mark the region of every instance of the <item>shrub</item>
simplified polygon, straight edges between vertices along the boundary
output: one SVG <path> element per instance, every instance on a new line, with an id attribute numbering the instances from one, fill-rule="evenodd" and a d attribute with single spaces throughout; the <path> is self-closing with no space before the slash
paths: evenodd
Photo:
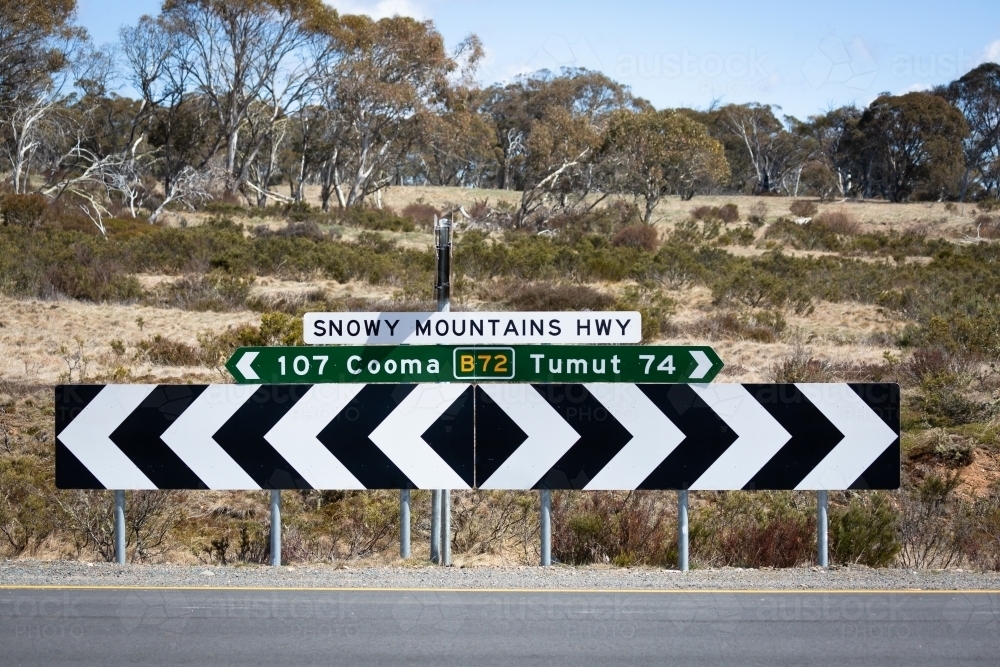
<path id="1" fill-rule="evenodd" d="M 574 492 L 556 492 L 553 496 L 553 528 L 552 545 L 553 555 L 558 561 L 571 564 L 612 563 L 619 566 L 642 565 L 664 566 L 673 563 L 675 558 L 674 533 L 666 509 L 670 504 L 665 494 L 658 492 L 603 492 L 582 493 Z"/>
<path id="2" fill-rule="evenodd" d="M 303 345 L 302 334 L 302 318 L 282 313 L 263 313 L 260 326 L 244 325 L 229 328 L 222 332 L 206 331 L 199 335 L 200 356 L 203 362 L 210 367 L 221 368 L 238 347 L 289 346 Z"/>
<path id="3" fill-rule="evenodd" d="M 964 551 L 971 564 L 979 569 L 996 571 L 1000 570 L 1000 484 L 994 483 L 983 497 L 977 499 L 972 507 L 968 520 L 970 525 L 969 536 L 964 545 Z"/>
<path id="4" fill-rule="evenodd" d="M 659 246 L 659 236 L 655 228 L 649 225 L 638 224 L 624 227 L 614 234 L 610 240 L 611 245 L 618 247 L 627 247 L 655 253 Z"/>
<path id="5" fill-rule="evenodd" d="M 615 301 L 613 297 L 602 293 L 589 286 L 542 282 L 536 283 L 516 284 L 504 283 L 497 289 L 505 295 L 503 299 L 506 306 L 514 310 L 531 311 L 599 311 L 608 309 Z"/>
<path id="6" fill-rule="evenodd" d="M 35 229 L 41 225 L 49 209 L 48 203 L 44 196 L 37 194 L 8 194 L 0 202 L 0 211 L 4 224 L 31 229 Z"/>
<path id="7" fill-rule="evenodd" d="M 159 334 L 141 341 L 137 345 L 140 357 L 152 364 L 167 366 L 194 366 L 199 365 L 200 359 L 198 352 L 192 347 L 183 343 L 168 339 Z"/>
<path id="8" fill-rule="evenodd" d="M 670 333 L 671 329 L 669 318 L 676 310 L 676 302 L 660 290 L 648 284 L 636 286 L 628 286 L 615 305 L 616 309 L 638 311 L 642 318 L 642 342 L 649 342 L 664 334 Z"/>
<path id="9" fill-rule="evenodd" d="M 762 201 L 756 201 L 751 206 L 747 217 L 747 221 L 758 228 L 765 224 L 768 211 L 768 207 L 766 203 Z"/>
<path id="10" fill-rule="evenodd" d="M 977 238 L 994 239 L 1000 238 L 1000 219 L 988 215 L 982 214 L 975 219 L 976 234 Z"/>
<path id="11" fill-rule="evenodd" d="M 754 229 L 750 225 L 746 225 L 727 230 L 718 237 L 717 242 L 721 246 L 731 245 L 748 246 L 753 243 L 756 237 Z"/>
<path id="12" fill-rule="evenodd" d="M 730 224 L 739 221 L 739 215 L 738 206 L 733 203 L 727 203 L 718 209 L 718 217 L 723 223 Z"/>
<path id="13" fill-rule="evenodd" d="M 729 311 L 715 314 L 703 320 L 695 326 L 695 334 L 711 338 L 727 338 L 739 340 L 750 340 L 765 343 L 772 343 L 777 341 L 787 326 L 785 319 L 780 312 L 759 310 L 746 313 L 740 313 Z"/>
<path id="14" fill-rule="evenodd" d="M 290 222 L 283 227 L 273 230 L 265 225 L 259 225 L 253 228 L 253 232 L 254 236 L 260 238 L 302 238 L 314 241 L 321 241 L 329 238 L 329 235 L 323 232 L 315 221 L 309 220 L 304 221 L 296 221 Z"/>
<path id="15" fill-rule="evenodd" d="M 739 219 L 738 205 L 732 203 L 728 203 L 720 207 L 714 207 L 705 205 L 694 208 L 691 212 L 692 219 L 704 222 L 716 222 L 726 224 L 737 222 Z"/>
<path id="16" fill-rule="evenodd" d="M 807 200 L 796 200 L 790 204 L 789 209 L 791 214 L 800 218 L 806 218 L 814 216 L 818 211 L 818 206 L 814 202 Z"/>
<path id="17" fill-rule="evenodd" d="M 61 519 L 57 508 L 48 497 L 48 491 L 51 487 L 51 468 L 38 457 L 26 455 L 0 456 L 0 488 L 4 489 L 0 497 L 0 533 L 6 541 L 5 552 L 15 557 L 26 551 L 33 552 L 57 527 Z"/>
<path id="18" fill-rule="evenodd" d="M 404 208 L 401 212 L 402 216 L 411 220 L 418 226 L 422 228 L 432 228 L 435 220 L 442 217 L 443 213 L 433 206 L 421 203 L 411 203 Z"/>
<path id="19" fill-rule="evenodd" d="M 788 492 L 726 492 L 719 495 L 719 502 L 701 508 L 696 512 L 691 525 L 691 550 L 696 559 L 711 565 L 749 567 L 794 567 L 812 559 L 815 551 L 815 503 L 804 494 L 795 494 Z"/>
<path id="20" fill-rule="evenodd" d="M 354 206 L 340 213 L 340 218 L 343 224 L 372 231 L 413 232 L 416 226 L 412 220 L 396 215 L 392 210 Z"/>
<path id="21" fill-rule="evenodd" d="M 881 492 L 852 495 L 847 508 L 832 508 L 829 519 L 830 551 L 834 562 L 845 564 L 860 564 L 872 567 L 887 567 L 892 565 L 901 548 L 896 536 L 896 514 L 886 494 Z"/>
<path id="22" fill-rule="evenodd" d="M 847 236 L 858 235 L 861 230 L 860 225 L 852 215 L 846 211 L 842 210 L 827 211 L 818 216 L 813 220 L 813 224 L 822 226 L 836 234 Z"/>
<path id="23" fill-rule="evenodd" d="M 157 306 L 181 308 L 186 310 L 223 312 L 245 308 L 255 278 L 251 276 L 232 275 L 223 271 L 216 270 L 204 275 L 188 275 L 172 282 L 161 285 L 147 295 L 145 301 Z"/>
<path id="24" fill-rule="evenodd" d="M 962 510 L 960 501 L 956 498 L 954 492 L 961 480 L 957 471 L 942 477 L 934 473 L 928 473 L 921 482 L 907 491 L 901 491 L 899 497 L 899 515 L 897 525 L 897 535 L 901 545 L 900 561 L 903 566 L 909 568 L 946 568 L 956 562 L 961 557 L 962 535 L 955 532 L 956 520 Z"/>

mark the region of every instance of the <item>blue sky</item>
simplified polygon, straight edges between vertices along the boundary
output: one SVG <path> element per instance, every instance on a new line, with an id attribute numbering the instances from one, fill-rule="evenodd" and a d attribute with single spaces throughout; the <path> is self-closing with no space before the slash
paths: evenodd
<path id="1" fill-rule="evenodd" d="M 882 91 L 899 93 L 948 82 L 985 60 L 1000 61 L 1000 17 L 995 0 L 912 1 L 848 0 L 821 5 L 781 0 L 762 3 L 700 0 L 684 2 L 505 1 L 465 0 L 329 0 L 340 11 L 384 16 L 396 13 L 432 19 L 451 46 L 473 31 L 482 38 L 488 54 L 479 76 L 486 83 L 507 80 L 520 73 L 563 66 L 580 66 L 603 71 L 661 108 L 681 106 L 704 108 L 716 100 L 722 103 L 755 101 L 779 105 L 784 113 L 802 117 L 853 101 L 864 106 Z M 159 9 L 160 0 L 79 0 L 79 19 L 99 44 L 115 40 L 119 26 Z"/>

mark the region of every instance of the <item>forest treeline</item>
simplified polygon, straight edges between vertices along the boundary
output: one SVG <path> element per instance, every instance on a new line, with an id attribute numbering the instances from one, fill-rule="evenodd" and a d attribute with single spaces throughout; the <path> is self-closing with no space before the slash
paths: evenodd
<path id="1" fill-rule="evenodd" d="M 318 186 L 323 210 L 381 204 L 381 194 L 388 185 L 431 185 L 514 190 L 523 193 L 507 219 L 514 227 L 597 206 L 609 195 L 633 197 L 647 224 L 662 197 L 721 192 L 820 197 L 992 201 L 1000 198 L 1000 64 L 984 63 L 950 84 L 925 92 L 880 95 L 866 108 L 844 106 L 802 119 L 782 115 L 779 107 L 757 103 L 716 105 L 707 109 L 657 109 L 602 73 L 581 69 L 538 72 L 484 87 L 475 80 L 484 47 L 473 34 L 449 49 L 432 21 L 339 14 L 320 0 L 165 0 L 159 14 L 121 28 L 117 44 L 97 48 L 75 21 L 76 0 L 0 1 L 0 141 L 3 145 L 6 222 L 30 225 L 41 217 L 32 213 L 56 201 L 86 214 L 103 231 L 103 220 L 113 216 L 158 218 L 164 211 L 220 198 L 258 206 L 302 202 L 306 185 Z"/>

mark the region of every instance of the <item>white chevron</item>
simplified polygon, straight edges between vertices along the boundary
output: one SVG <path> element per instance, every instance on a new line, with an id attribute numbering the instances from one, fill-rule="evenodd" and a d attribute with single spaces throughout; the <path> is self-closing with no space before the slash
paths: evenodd
<path id="1" fill-rule="evenodd" d="M 713 384 L 709 385 L 691 385 L 692 390 L 739 436 L 733 443 L 691 486 L 690 490 L 741 490 L 765 464 L 787 443 L 791 436 L 752 396 L 741 384 Z"/>
<path id="2" fill-rule="evenodd" d="M 489 478 L 478 486 L 483 489 L 531 489 L 579 439 L 579 435 L 537 391 L 529 385 L 480 384 L 478 388 L 487 394 L 528 437 Z"/>
<path id="3" fill-rule="evenodd" d="M 652 401 L 633 384 L 587 384 L 586 388 L 634 437 L 585 485 L 584 490 L 603 490 L 636 489 L 687 436 L 660 411 Z"/>
<path id="4" fill-rule="evenodd" d="M 241 372 L 245 380 L 260 380 L 259 376 L 252 367 L 253 362 L 260 353 L 256 351 L 250 351 L 243 354 L 240 359 L 236 364 L 236 368 Z"/>
<path id="5" fill-rule="evenodd" d="M 796 384 L 798 388 L 821 413 L 844 435 L 843 440 L 796 486 L 797 490 L 845 490 L 860 477 L 869 466 L 894 442 L 898 435 L 881 420 L 847 384 Z"/>
<path id="6" fill-rule="evenodd" d="M 156 385 L 111 385 L 103 388 L 97 395 L 57 437 L 105 488 L 117 490 L 151 490 L 157 488 L 109 437 L 149 395 L 156 389 Z"/>
<path id="7" fill-rule="evenodd" d="M 362 384 L 320 384 L 312 387 L 274 426 L 264 437 L 274 448 L 302 477 L 313 489 L 365 489 L 360 481 L 316 438 L 366 385 Z"/>
<path id="8" fill-rule="evenodd" d="M 210 385 L 176 420 L 161 436 L 161 440 L 181 459 L 208 488 L 216 490 L 255 490 L 261 488 L 225 451 L 214 439 L 214 435 L 258 389 L 260 385 Z"/>
<path id="9" fill-rule="evenodd" d="M 435 423 L 470 385 L 444 383 L 440 384 L 419 384 L 410 393 L 368 437 L 419 489 L 467 489 L 471 488 L 437 453 L 422 437 L 423 433 Z"/>
<path id="10" fill-rule="evenodd" d="M 689 352 L 698 365 L 688 378 L 692 380 L 703 379 L 708 372 L 712 369 L 713 363 L 703 351 L 699 350 L 693 350 Z"/>

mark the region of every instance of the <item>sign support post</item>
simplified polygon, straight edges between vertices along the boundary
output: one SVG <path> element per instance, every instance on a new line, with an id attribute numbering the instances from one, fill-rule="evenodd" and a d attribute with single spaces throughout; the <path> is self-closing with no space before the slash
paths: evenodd
<path id="1" fill-rule="evenodd" d="M 817 493 L 817 554 L 819 566 L 824 568 L 828 567 L 828 491 L 820 489 Z"/>
<path id="2" fill-rule="evenodd" d="M 281 499 L 280 490 L 271 490 L 270 495 L 270 517 L 271 521 L 270 530 L 271 566 L 281 566 Z"/>
<path id="3" fill-rule="evenodd" d="M 432 504 L 431 513 L 430 558 L 431 562 L 436 564 L 440 562 L 440 527 L 441 505 L 441 490 L 431 490 L 431 497 Z"/>
<path id="4" fill-rule="evenodd" d="M 541 554 L 540 563 L 544 568 L 552 565 L 551 552 L 551 490 L 547 489 L 542 489 L 540 493 L 540 508 L 541 512 L 540 521 L 540 533 L 541 543 L 540 550 Z"/>
<path id="5" fill-rule="evenodd" d="M 121 565 L 125 564 L 126 558 L 126 547 L 125 524 L 124 510 L 125 510 L 125 490 L 114 490 L 115 536 L 115 559 L 117 564 Z"/>
<path id="6" fill-rule="evenodd" d="M 440 549 L 440 564 L 444 566 L 451 566 L 451 503 L 450 490 L 441 490 L 441 526 Z"/>
<path id="7" fill-rule="evenodd" d="M 688 512 L 689 492 L 681 489 L 678 493 L 678 570 L 686 572 L 689 568 L 689 535 Z"/>
<path id="8" fill-rule="evenodd" d="M 400 492 L 400 558 L 407 559 L 411 556 L 410 523 L 410 489 L 402 489 Z"/>
<path id="9" fill-rule="evenodd" d="M 435 239 L 437 263 L 437 274 L 434 288 L 438 312 L 450 312 L 450 283 L 451 235 L 451 221 L 446 218 L 435 221 Z M 441 565 L 450 565 L 450 490 L 435 490 L 433 494 L 432 509 L 431 543 L 431 560 Z M 435 540 L 437 540 L 437 547 L 435 550 Z"/>

